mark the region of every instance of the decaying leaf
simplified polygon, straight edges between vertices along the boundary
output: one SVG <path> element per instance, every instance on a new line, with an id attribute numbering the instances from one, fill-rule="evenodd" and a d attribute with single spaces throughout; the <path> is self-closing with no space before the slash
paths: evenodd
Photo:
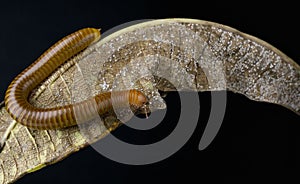
<path id="1" fill-rule="evenodd" d="M 300 113 L 300 68 L 294 61 L 272 46 L 256 38 L 226 26 L 206 21 L 187 19 L 165 19 L 141 23 L 127 27 L 108 35 L 69 61 L 54 73 L 33 92 L 29 100 L 34 105 L 40 107 L 53 107 L 76 102 L 105 91 L 135 88 L 143 91 L 150 99 L 152 110 L 164 108 L 164 103 L 157 90 L 166 91 L 182 90 L 205 91 L 228 90 L 242 94 L 253 100 L 278 104 L 288 108 L 298 114 Z M 0 183 L 11 183 L 27 173 L 40 169 L 45 166 L 59 161 L 71 154 L 88 145 L 88 143 L 97 141 L 119 126 L 120 122 L 113 113 L 103 116 L 104 124 L 90 125 L 88 137 L 82 135 L 77 126 L 61 130 L 42 131 L 29 129 L 17 123 L 10 117 L 2 102 L 0 112 L 0 137 L 3 141 L 8 135 L 6 130 L 11 129 L 10 133 L 0 154 Z"/>

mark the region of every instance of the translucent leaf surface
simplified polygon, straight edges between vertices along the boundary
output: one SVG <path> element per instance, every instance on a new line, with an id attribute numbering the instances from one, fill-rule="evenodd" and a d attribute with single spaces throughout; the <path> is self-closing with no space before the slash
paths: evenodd
<path id="1" fill-rule="evenodd" d="M 258 39 L 223 25 L 204 21 L 187 19 L 166 19 L 140 23 L 120 30 L 108 35 L 68 62 L 53 74 L 33 92 L 29 100 L 34 105 L 40 107 L 53 107 L 76 102 L 105 91 L 135 88 L 142 90 L 150 99 L 150 105 L 152 110 L 165 108 L 164 103 L 157 90 L 168 91 L 180 90 L 197 91 L 207 91 L 228 90 L 242 94 L 253 100 L 278 104 L 290 109 L 298 114 L 300 113 L 300 67 L 288 57 L 270 45 Z M 13 127 L 14 121 L 9 115 L 2 104 L 0 112 L 0 136 L 2 141 L 6 136 L 7 129 L 13 128 L 0 154 L 0 183 L 10 183 L 27 173 L 37 170 L 45 166 L 59 161 L 74 152 L 88 145 L 88 143 L 97 141 L 119 126 L 120 122 L 113 113 L 103 116 L 104 124 L 90 124 L 88 136 L 82 134 L 78 127 L 73 127 L 62 130 L 41 131 L 29 129 L 19 124 Z"/>

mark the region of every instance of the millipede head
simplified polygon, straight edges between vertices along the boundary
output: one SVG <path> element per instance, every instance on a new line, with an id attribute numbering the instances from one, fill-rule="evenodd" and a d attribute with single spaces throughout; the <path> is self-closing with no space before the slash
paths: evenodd
<path id="1" fill-rule="evenodd" d="M 140 91 L 133 89 L 128 93 L 130 94 L 129 97 L 130 104 L 133 109 L 134 112 L 138 114 L 147 114 L 148 111 L 146 111 L 149 101 L 147 97 Z"/>

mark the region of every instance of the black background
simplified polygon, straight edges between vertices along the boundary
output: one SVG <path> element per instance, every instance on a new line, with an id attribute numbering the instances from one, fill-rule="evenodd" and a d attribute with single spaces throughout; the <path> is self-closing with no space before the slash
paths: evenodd
<path id="1" fill-rule="evenodd" d="M 227 109 L 224 121 L 218 134 L 210 146 L 202 152 L 198 150 L 198 144 L 205 126 L 209 107 L 209 93 L 199 93 L 201 101 L 201 114 L 198 126 L 190 141 L 178 152 L 169 158 L 161 162 L 149 165 L 139 166 L 124 165 L 110 160 L 100 155 L 90 147 L 83 149 L 58 163 L 23 177 L 17 183 L 129 183 L 150 183 L 177 182 L 184 180 L 189 183 L 193 180 L 204 183 L 212 182 L 216 180 L 229 182 L 238 181 L 242 183 L 246 181 L 275 180 L 289 180 L 296 179 L 299 172 L 299 134 L 300 130 L 299 116 L 281 106 L 251 101 L 241 95 L 228 93 Z M 87 27 L 101 27 L 102 32 L 120 24 L 134 20 L 178 17 L 199 19 L 213 21 L 230 26 L 269 42 L 299 63 L 300 59 L 299 45 L 300 41 L 299 16 L 298 4 L 286 1 L 269 3 L 265 5 L 260 2 L 248 1 L 241 1 L 237 3 L 226 1 L 217 2 L 213 1 L 186 1 L 140 1 L 130 2 L 111 0 L 113 1 L 57 1 L 53 0 L 48 2 L 39 1 L 35 2 L 26 1 L 22 2 L 12 1 L 1 2 L 0 11 L 1 28 L 0 33 L 0 98 L 3 99 L 6 88 L 14 77 L 30 64 L 44 51 L 62 37 L 80 28 Z M 174 126 L 171 120 L 178 118 L 173 114 L 178 114 L 178 109 L 174 108 L 179 104 L 177 93 L 168 95 L 167 101 L 169 106 L 166 122 L 156 130 L 149 133 L 138 133 L 122 127 L 114 133 L 128 141 L 140 140 L 153 141 L 153 137 L 158 136 L 162 138 L 168 135 Z"/>

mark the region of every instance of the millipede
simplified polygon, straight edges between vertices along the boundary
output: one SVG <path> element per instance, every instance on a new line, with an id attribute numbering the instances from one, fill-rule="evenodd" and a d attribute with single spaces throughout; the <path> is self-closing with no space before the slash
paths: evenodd
<path id="1" fill-rule="evenodd" d="M 110 92 L 101 93 L 84 101 L 68 105 L 51 108 L 39 108 L 34 106 L 28 102 L 28 98 L 31 91 L 35 88 L 60 66 L 69 59 L 100 39 L 100 33 L 99 29 L 91 28 L 84 28 L 73 33 L 61 39 L 47 50 L 33 63 L 22 72 L 12 81 L 7 90 L 5 96 L 5 106 L 10 115 L 18 122 L 28 127 L 36 129 L 59 129 L 72 126 L 82 122 L 77 122 L 76 119 L 87 121 L 96 116 L 97 115 L 101 115 L 109 111 L 113 110 L 113 104 L 120 106 L 124 106 L 128 104 L 138 109 L 147 103 L 147 97 L 140 91 L 133 89 L 114 92 L 114 95 Z M 91 104 L 96 102 L 96 114 L 93 110 Z"/>

